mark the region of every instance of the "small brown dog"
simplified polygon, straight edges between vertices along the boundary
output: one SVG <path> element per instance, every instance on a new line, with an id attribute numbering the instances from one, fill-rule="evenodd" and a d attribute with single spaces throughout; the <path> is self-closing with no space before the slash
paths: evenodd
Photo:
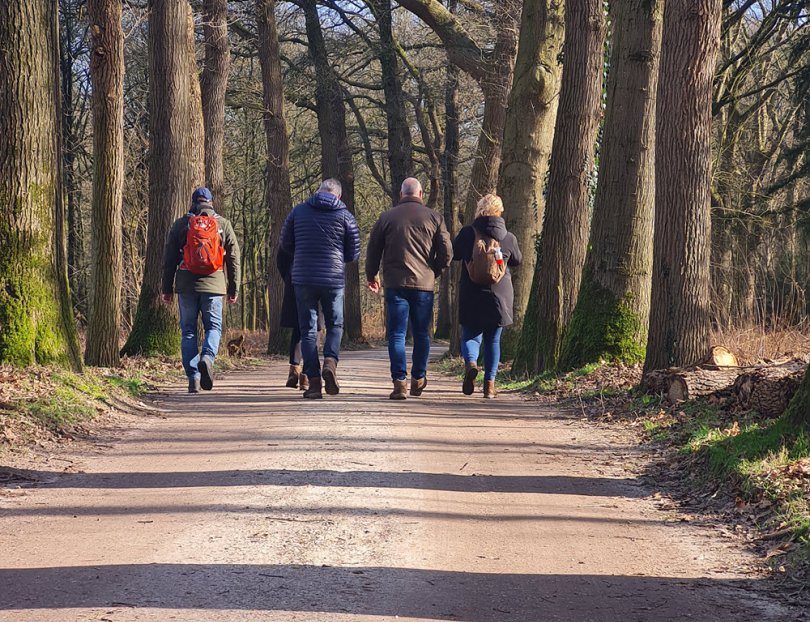
<path id="1" fill-rule="evenodd" d="M 244 340 L 245 338 L 244 333 L 235 338 L 228 341 L 227 345 L 228 353 L 230 357 L 241 357 L 245 355 Z"/>

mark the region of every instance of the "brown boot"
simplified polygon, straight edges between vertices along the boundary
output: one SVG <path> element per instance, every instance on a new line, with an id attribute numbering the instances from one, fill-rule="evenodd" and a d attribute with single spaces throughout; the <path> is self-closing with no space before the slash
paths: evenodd
<path id="1" fill-rule="evenodd" d="M 421 395 L 427 385 L 427 377 L 418 379 L 412 378 L 411 381 L 410 391 L 410 395 L 417 397 Z"/>
<path id="2" fill-rule="evenodd" d="M 287 382 L 285 386 L 288 388 L 295 388 L 298 386 L 300 373 L 300 368 L 296 365 L 290 365 Z"/>
<path id="3" fill-rule="evenodd" d="M 495 398 L 497 394 L 497 390 L 496 389 L 494 380 L 485 380 L 484 383 L 483 394 L 484 398 L 491 399 Z"/>
<path id="4" fill-rule="evenodd" d="M 389 394 L 389 399 L 394 400 L 403 400 L 407 399 L 407 384 L 406 380 L 394 380 L 393 383 L 394 387 L 393 391 Z"/>
<path id="5" fill-rule="evenodd" d="M 322 399 L 322 382 L 321 377 L 316 377 L 311 379 L 310 380 L 309 387 L 304 391 L 303 396 L 306 399 Z"/>
<path id="6" fill-rule="evenodd" d="M 306 391 L 310 385 L 308 377 L 304 374 L 302 372 L 299 376 L 299 384 L 298 386 L 299 390 Z"/>
<path id="7" fill-rule="evenodd" d="M 478 369 L 475 362 L 465 363 L 465 373 L 462 386 L 462 390 L 465 395 L 472 395 L 475 387 L 475 383 L 478 373 Z"/>
<path id="8" fill-rule="evenodd" d="M 326 392 L 329 395 L 335 395 L 339 394 L 340 388 L 336 378 L 337 360 L 330 357 L 324 359 L 322 375 L 325 386 Z"/>

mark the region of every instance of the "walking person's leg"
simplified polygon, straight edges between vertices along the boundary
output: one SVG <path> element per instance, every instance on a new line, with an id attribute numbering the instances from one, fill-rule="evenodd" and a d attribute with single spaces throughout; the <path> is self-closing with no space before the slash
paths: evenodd
<path id="1" fill-rule="evenodd" d="M 290 367 L 287 381 L 285 386 L 289 388 L 296 388 L 299 384 L 301 372 L 301 345 L 300 347 L 301 335 L 300 328 L 296 326 L 291 332 L 289 351 L 289 361 Z"/>
<path id="2" fill-rule="evenodd" d="M 310 381 L 310 386 L 304 393 L 304 398 L 315 399 L 322 397 L 321 390 L 321 377 L 317 346 L 317 321 L 318 289 L 306 286 L 296 286 L 295 291 L 299 324 L 299 328 L 301 335 L 301 349 L 303 360 L 303 372 Z"/>
<path id="3" fill-rule="evenodd" d="M 475 383 L 478 373 L 477 361 L 478 361 L 482 339 L 482 333 L 478 329 L 468 326 L 462 325 L 461 344 L 461 350 L 465 363 L 465 373 L 462 388 L 464 395 L 471 395 L 474 391 Z"/>
<path id="4" fill-rule="evenodd" d="M 391 376 L 394 387 L 393 392 L 389 395 L 390 399 L 406 399 L 406 393 L 407 363 L 405 345 L 409 314 L 409 304 L 403 295 L 403 290 L 395 288 L 385 288 L 386 319 L 388 336 L 388 348 Z"/>
<path id="5" fill-rule="evenodd" d="M 340 347 L 343 333 L 344 313 L 344 288 L 326 288 L 321 290 L 320 301 L 326 326 L 326 334 L 323 350 L 324 354 L 323 379 L 327 394 L 332 395 L 337 395 L 340 389 L 337 379 L 336 372 L 339 359 Z"/>
<path id="6" fill-rule="evenodd" d="M 420 396 L 427 384 L 427 368 L 431 341 L 430 330 L 433 313 L 434 293 L 430 291 L 411 290 L 409 295 L 410 301 L 410 318 L 413 334 L 413 345 L 411 375 L 411 395 Z"/>
<path id="7" fill-rule="evenodd" d="M 214 374 L 214 363 L 221 339 L 222 327 L 223 295 L 216 295 L 203 294 L 198 297 L 204 330 L 204 337 L 198 366 L 201 377 L 201 387 L 205 390 L 211 390 L 213 386 Z"/>
<path id="8" fill-rule="evenodd" d="M 197 294 L 179 293 L 177 294 L 181 332 L 181 354 L 183 366 L 189 382 L 188 389 L 189 393 L 198 393 L 200 388 L 200 373 L 198 369 L 199 355 L 197 336 L 197 320 L 199 313 L 199 298 Z"/>
<path id="9" fill-rule="evenodd" d="M 502 327 L 492 327 L 484 330 L 483 336 L 484 346 L 484 366 L 485 370 L 484 387 L 484 398 L 494 398 L 496 394 L 495 380 L 500 360 L 500 342 L 502 331 Z"/>

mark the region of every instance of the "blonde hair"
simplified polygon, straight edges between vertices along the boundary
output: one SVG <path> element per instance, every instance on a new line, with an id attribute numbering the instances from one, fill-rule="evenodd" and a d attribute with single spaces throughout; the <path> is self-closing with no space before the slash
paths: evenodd
<path id="1" fill-rule="evenodd" d="M 494 194 L 486 194 L 477 203 L 475 215 L 476 218 L 483 216 L 501 216 L 504 210 L 502 199 L 498 196 Z"/>

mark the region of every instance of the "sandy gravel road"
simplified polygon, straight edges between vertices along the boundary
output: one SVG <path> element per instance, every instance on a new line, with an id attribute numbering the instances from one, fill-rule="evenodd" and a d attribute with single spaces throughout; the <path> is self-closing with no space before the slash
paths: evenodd
<path id="1" fill-rule="evenodd" d="M 162 396 L 159 405 L 167 415 L 125 435 L 102 455 L 87 455 L 74 475 L 44 470 L 30 474 L 40 485 L 0 495 L 0 620 L 26 621 L 235 620 L 312 621 L 448 620 L 474 622 L 614 621 L 788 621 L 801 616 L 759 595 L 738 569 L 747 559 L 717 543 L 710 534 L 658 510 L 631 470 L 635 449 L 608 430 L 580 422 L 577 417 L 504 394 L 494 402 L 462 396 L 455 382 L 433 376 L 424 397 L 396 403 L 386 400 L 389 384 L 384 351 L 347 353 L 340 367 L 342 395 L 313 404 L 283 385 L 287 367 L 280 364 L 219 379 L 212 393 L 189 397 L 179 388 Z"/>

